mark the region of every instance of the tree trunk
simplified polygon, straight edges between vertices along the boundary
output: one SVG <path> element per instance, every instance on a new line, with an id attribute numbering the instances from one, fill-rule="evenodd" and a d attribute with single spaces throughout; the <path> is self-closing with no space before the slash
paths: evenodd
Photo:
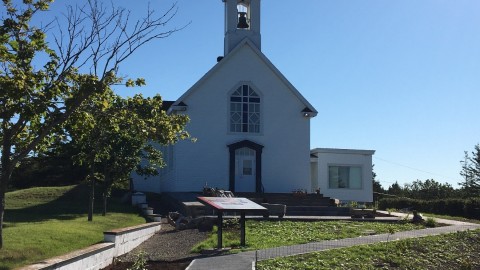
<path id="1" fill-rule="evenodd" d="M 5 196 L 7 189 L 7 185 L 10 180 L 13 169 L 12 161 L 10 159 L 10 151 L 11 145 L 7 138 L 7 134 L 4 134 L 2 145 L 1 161 L 0 166 L 0 249 L 4 248 L 3 247 L 3 229 L 4 223 L 5 201 Z"/>
<path id="2" fill-rule="evenodd" d="M 103 203 L 102 216 L 106 216 L 107 208 L 107 202 L 108 196 L 106 192 L 104 192 L 103 195 Z"/>
<path id="3" fill-rule="evenodd" d="M 108 170 L 106 166 L 104 166 L 104 178 L 103 197 L 103 203 L 102 216 L 106 216 L 107 208 L 107 202 L 110 191 L 111 182 L 110 181 L 110 175 Z"/>
<path id="4" fill-rule="evenodd" d="M 93 166 L 92 165 L 90 176 L 90 184 L 91 182 L 90 191 L 89 201 L 88 216 L 88 221 L 92 221 L 93 220 L 94 202 L 95 184 L 95 178 Z"/>
<path id="5" fill-rule="evenodd" d="M 5 198 L 6 188 L 8 180 L 8 176 L 3 173 L 5 173 L 3 169 L 2 170 L 1 175 L 0 200 L 0 249 L 2 249 L 3 245 L 3 228 L 4 220 L 5 202 Z M 3 167 L 4 163 L 2 161 L 2 169 Z"/>

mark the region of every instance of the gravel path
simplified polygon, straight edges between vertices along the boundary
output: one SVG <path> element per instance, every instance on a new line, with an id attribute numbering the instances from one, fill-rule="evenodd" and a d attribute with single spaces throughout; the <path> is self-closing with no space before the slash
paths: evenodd
<path id="1" fill-rule="evenodd" d="M 190 253 L 190 251 L 194 245 L 204 240 L 208 237 L 208 232 L 200 232 L 196 229 L 184 230 L 178 231 L 168 223 L 162 225 L 161 231 L 153 236 L 149 239 L 130 252 L 119 258 L 122 261 L 134 261 L 135 255 L 144 250 L 147 254 L 147 260 L 152 261 L 162 261 L 166 262 L 190 259 L 192 259 L 199 256 L 201 254 Z"/>

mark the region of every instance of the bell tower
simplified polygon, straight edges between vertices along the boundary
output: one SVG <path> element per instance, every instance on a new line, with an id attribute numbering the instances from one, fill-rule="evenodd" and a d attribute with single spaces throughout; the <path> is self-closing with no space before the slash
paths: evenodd
<path id="1" fill-rule="evenodd" d="M 259 50 L 261 49 L 260 20 L 260 0 L 222 0 L 225 4 L 225 24 L 224 55 L 226 55 L 236 47 L 243 39 L 247 37 L 256 45 Z"/>

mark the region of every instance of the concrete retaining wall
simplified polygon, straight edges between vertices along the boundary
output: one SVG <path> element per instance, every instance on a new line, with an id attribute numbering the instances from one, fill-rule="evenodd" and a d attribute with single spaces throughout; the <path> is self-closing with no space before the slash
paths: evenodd
<path id="1" fill-rule="evenodd" d="M 72 270 L 82 269 L 91 270 L 95 270 L 104 268 L 112 263 L 114 258 L 122 255 L 130 251 L 159 231 L 161 226 L 159 221 L 150 223 L 104 232 L 104 243 L 98 244 L 60 256 L 56 257 L 31 265 L 18 269 L 21 270 L 51 269 Z"/>
<path id="2" fill-rule="evenodd" d="M 149 223 L 140 225 L 126 228 L 104 232 L 104 242 L 110 242 L 115 244 L 115 257 L 120 256 L 130 251 L 149 238 L 161 229 L 160 222 L 153 222 Z"/>

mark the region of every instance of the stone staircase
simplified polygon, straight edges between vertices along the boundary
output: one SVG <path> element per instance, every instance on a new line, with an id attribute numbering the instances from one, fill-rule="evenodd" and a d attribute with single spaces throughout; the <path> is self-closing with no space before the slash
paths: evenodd
<path id="1" fill-rule="evenodd" d="M 254 193 L 235 193 L 235 197 L 245 197 L 257 203 L 282 204 L 286 205 L 286 216 L 350 216 L 350 207 L 337 207 L 332 199 L 321 194 L 304 194 L 282 193 L 266 193 L 262 194 Z M 163 210 L 167 208 L 171 211 L 178 211 L 184 215 L 194 217 L 213 214 L 212 210 L 204 206 L 195 198 L 202 195 L 195 193 L 163 193 L 161 202 Z"/>
<path id="2" fill-rule="evenodd" d="M 326 197 L 321 194 L 304 194 L 282 193 L 267 193 L 263 194 L 249 193 L 239 193 L 234 195 L 238 197 L 245 197 L 259 203 L 283 204 L 287 206 L 286 213 L 287 216 L 350 216 L 350 207 L 337 207 L 333 199 Z"/>
<path id="3" fill-rule="evenodd" d="M 197 200 L 197 197 L 202 195 L 197 193 L 189 192 L 183 192 L 179 193 L 163 193 L 161 203 L 162 204 L 169 210 L 162 214 L 166 215 L 171 211 L 177 211 L 183 215 L 186 216 L 198 217 L 199 216 L 212 215 L 213 213 L 212 209 L 206 207 Z"/>
<path id="4" fill-rule="evenodd" d="M 286 215 L 291 216 L 350 216 L 350 207 L 322 206 L 287 206 Z"/>

